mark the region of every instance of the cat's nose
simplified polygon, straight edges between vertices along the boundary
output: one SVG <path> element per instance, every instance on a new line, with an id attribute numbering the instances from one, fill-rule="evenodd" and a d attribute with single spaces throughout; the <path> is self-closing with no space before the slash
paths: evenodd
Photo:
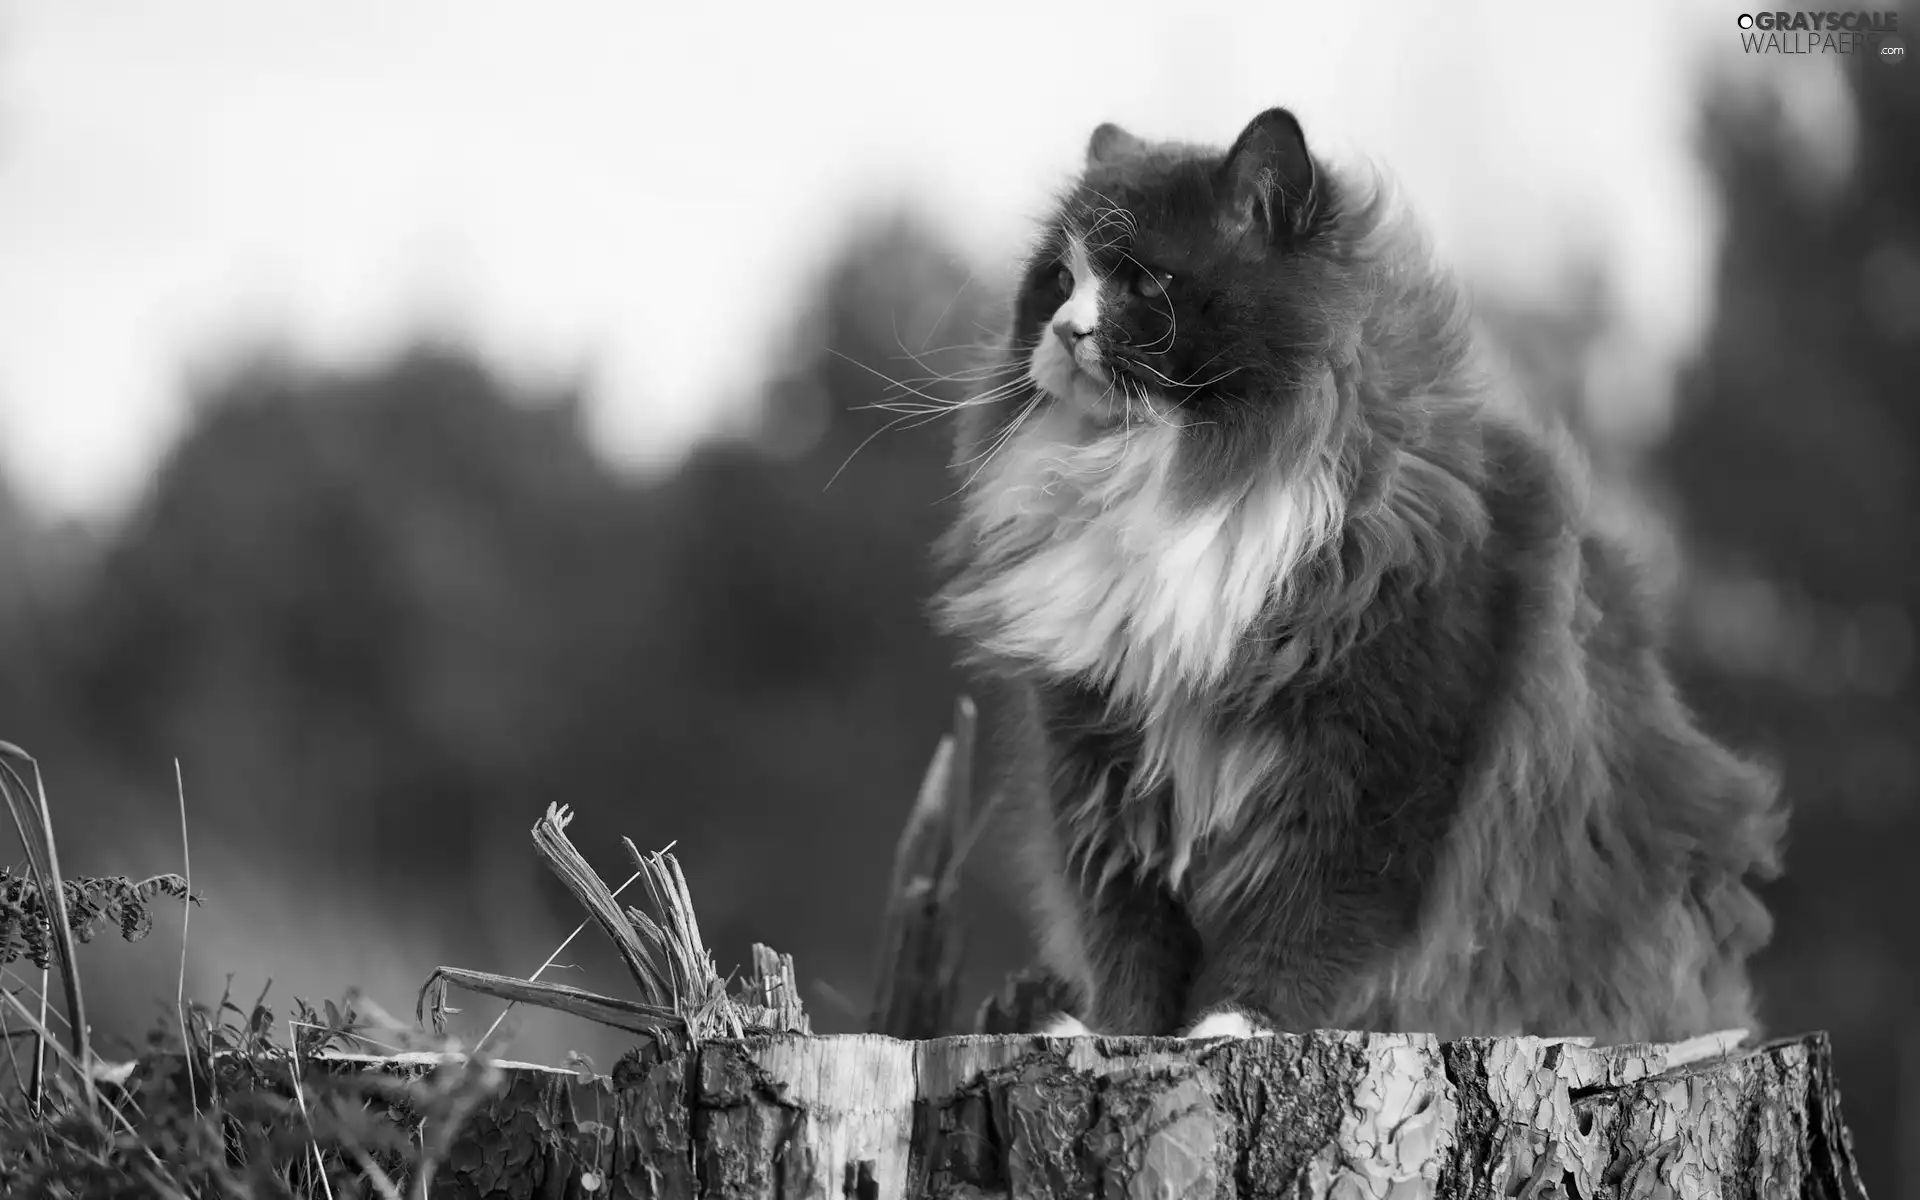
<path id="1" fill-rule="evenodd" d="M 1055 321 L 1052 325 L 1052 330 L 1069 350 L 1076 348 L 1079 342 L 1087 333 L 1077 328 L 1070 318 L 1062 318 Z"/>

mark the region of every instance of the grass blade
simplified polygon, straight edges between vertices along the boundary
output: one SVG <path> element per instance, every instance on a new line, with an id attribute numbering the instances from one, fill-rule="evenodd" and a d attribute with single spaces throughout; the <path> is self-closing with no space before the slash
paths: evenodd
<path id="1" fill-rule="evenodd" d="M 51 934 L 62 977 L 73 1055 L 88 1104 L 93 1106 L 96 1096 L 90 1069 L 92 1058 L 72 932 L 41 771 L 36 760 L 12 743 L 0 742 L 0 786 L 50 917 Z M 30 766 L 34 785 L 30 789 L 12 760 L 16 760 Z"/>

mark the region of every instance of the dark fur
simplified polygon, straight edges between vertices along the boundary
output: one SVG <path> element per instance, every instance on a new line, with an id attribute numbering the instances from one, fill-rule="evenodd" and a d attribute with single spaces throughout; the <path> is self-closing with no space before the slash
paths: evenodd
<path id="1" fill-rule="evenodd" d="M 1047 294 L 1065 223 L 1088 233 L 1095 261 L 1121 278 L 1142 267 L 1174 275 L 1163 309 L 1129 300 L 1103 315 L 1111 369 L 1132 381 L 1225 379 L 1167 391 L 1181 425 L 1168 505 L 1228 504 L 1262 481 L 1322 472 L 1343 503 L 1336 536 L 1274 585 L 1266 606 L 1217 678 L 1168 677 L 1147 688 L 991 648 L 1004 623 L 969 600 L 1068 529 L 995 532 L 969 507 L 942 548 L 953 574 L 939 601 L 944 627 L 974 643 L 984 686 L 998 689 L 1004 769 L 1031 862 L 1043 959 L 1079 992 L 1081 1017 L 1099 1032 L 1167 1034 L 1228 1006 L 1275 1026 L 1663 1039 L 1756 1024 L 1744 961 L 1769 938 L 1770 920 L 1744 880 L 1773 873 L 1784 821 L 1772 776 L 1708 739 L 1682 705 L 1663 666 L 1654 604 L 1623 547 L 1593 528 L 1578 462 L 1558 435 L 1500 398 L 1458 288 L 1376 194 L 1311 157 L 1292 117 L 1277 109 L 1257 119 L 1229 151 L 1149 144 L 1106 126 L 1091 139 L 1087 170 L 1039 241 L 1002 355 L 1006 379 L 1017 378 L 1057 296 Z M 1268 751 L 1249 798 L 1198 842 L 1182 874 L 1169 865 L 1181 804 L 1176 779 L 1141 767 L 1153 723 Z M 1012 396 L 964 410 L 957 462 L 972 490 L 999 485 L 980 463 L 1024 409 Z"/>

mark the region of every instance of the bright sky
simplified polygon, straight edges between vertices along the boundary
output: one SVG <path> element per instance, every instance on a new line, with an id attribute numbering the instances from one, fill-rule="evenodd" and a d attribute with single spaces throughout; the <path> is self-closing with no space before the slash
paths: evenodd
<path id="1" fill-rule="evenodd" d="M 1516 0 L 1231 5 L 1105 0 L 1100 4 L 672 4 L 656 0 L 485 5 L 429 0 L 166 0 L 0 0 L 0 462 L 29 499 L 55 513 L 99 517 L 122 510 L 181 423 L 184 378 L 243 337 L 269 334 L 329 362 L 362 360 L 423 329 L 474 334 L 498 364 L 530 376 L 586 373 L 597 436 L 615 459 L 635 464 L 668 461 L 752 381 L 797 292 L 854 213 L 902 194 L 923 199 L 988 266 L 1007 262 L 1099 120 L 1116 119 L 1144 135 L 1226 142 L 1261 107 L 1288 103 L 1318 144 L 1365 151 L 1389 167 L 1478 285 L 1548 295 L 1556 268 L 1584 251 L 1608 264 L 1628 318 L 1622 361 L 1659 373 L 1698 331 L 1708 293 L 1713 207 L 1691 153 L 1692 81 L 1703 47 L 1732 47 L 1739 0 L 1626 0 L 1607 9 Z"/>

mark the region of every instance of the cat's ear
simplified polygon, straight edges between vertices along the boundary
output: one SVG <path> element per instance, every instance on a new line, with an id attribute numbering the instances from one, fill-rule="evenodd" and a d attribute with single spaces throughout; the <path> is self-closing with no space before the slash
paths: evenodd
<path id="1" fill-rule="evenodd" d="M 1093 132 L 1088 143 L 1086 153 L 1086 166 L 1091 167 L 1138 155 L 1146 148 L 1146 142 L 1113 123 L 1102 123 Z"/>
<path id="2" fill-rule="evenodd" d="M 1270 237 L 1303 230 L 1318 200 L 1319 179 L 1300 124 L 1290 111 L 1276 106 L 1255 117 L 1236 139 L 1220 170 L 1222 190 L 1228 207 L 1227 222 L 1242 233 L 1259 223 Z"/>

